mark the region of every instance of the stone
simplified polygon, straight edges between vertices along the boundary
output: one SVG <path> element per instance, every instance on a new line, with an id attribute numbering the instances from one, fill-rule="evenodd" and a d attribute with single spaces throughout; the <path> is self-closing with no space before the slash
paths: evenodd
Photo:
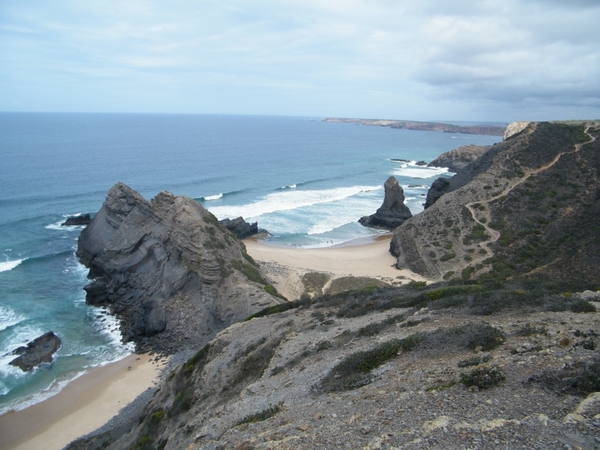
<path id="1" fill-rule="evenodd" d="M 424 206 L 425 210 L 431 206 L 443 195 L 449 191 L 450 187 L 450 183 L 447 178 L 442 177 L 435 180 L 432 184 L 427 194 L 426 200 Z"/>
<path id="2" fill-rule="evenodd" d="M 387 180 L 384 185 L 385 193 L 383 204 L 373 215 L 361 217 L 358 222 L 365 226 L 380 228 L 391 230 L 395 229 L 407 220 L 413 216 L 409 209 L 404 203 L 405 198 L 403 190 L 395 177 L 391 176 Z"/>
<path id="3" fill-rule="evenodd" d="M 11 365 L 16 366 L 25 372 L 30 371 L 37 367 L 43 363 L 49 363 L 53 361 L 53 356 L 59 349 L 61 345 L 61 340 L 54 332 L 50 331 L 28 343 L 27 346 L 20 347 L 13 351 L 13 355 L 20 355 L 16 358 L 8 363 Z"/>
<path id="4" fill-rule="evenodd" d="M 65 222 L 62 223 L 61 226 L 84 226 L 88 225 L 91 221 L 91 217 L 90 214 L 83 214 L 85 215 L 74 216 L 68 217 Z"/>

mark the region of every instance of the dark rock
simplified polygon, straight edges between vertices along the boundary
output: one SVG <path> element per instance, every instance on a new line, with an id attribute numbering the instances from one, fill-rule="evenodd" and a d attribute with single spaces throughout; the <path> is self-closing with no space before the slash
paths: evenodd
<path id="1" fill-rule="evenodd" d="M 450 188 L 450 184 L 447 178 L 442 177 L 435 180 L 428 191 L 426 201 L 423 207 L 426 209 L 433 205 L 441 196 L 448 192 Z"/>
<path id="2" fill-rule="evenodd" d="M 50 331 L 28 343 L 26 347 L 20 347 L 13 351 L 13 355 L 20 355 L 16 358 L 8 363 L 18 367 L 24 371 L 30 371 L 43 363 L 48 363 L 52 362 L 54 353 L 61 347 L 61 340 L 54 332 Z"/>
<path id="3" fill-rule="evenodd" d="M 245 221 L 242 217 L 240 217 L 233 219 L 224 219 L 218 222 L 225 228 L 232 232 L 241 240 L 251 236 L 253 236 L 263 231 L 258 229 L 257 222 L 250 224 Z"/>
<path id="4" fill-rule="evenodd" d="M 90 271 L 88 276 L 93 281 L 86 286 L 87 302 L 99 306 L 109 306 L 111 313 L 119 317 L 124 340 L 135 342 L 139 351 L 152 349 L 171 354 L 188 347 L 198 348 L 225 327 L 279 301 L 265 291 L 263 286 L 249 281 L 241 270 L 248 263 L 244 257 L 245 247 L 218 223 L 217 219 L 198 202 L 186 197 L 176 197 L 167 192 L 159 193 L 152 201 L 148 201 L 122 183 L 118 183 L 109 191 L 102 207 L 79 237 L 77 256 Z M 168 339 L 161 335 L 166 331 L 170 332 Z"/>
<path id="5" fill-rule="evenodd" d="M 427 165 L 430 167 L 446 167 L 452 172 L 458 172 L 463 169 L 472 164 L 491 148 L 491 146 L 485 146 L 467 145 L 444 153 Z"/>
<path id="6" fill-rule="evenodd" d="M 427 166 L 428 164 L 427 162 L 423 161 L 417 161 L 415 164 L 415 165 L 420 166 Z"/>
<path id="7" fill-rule="evenodd" d="M 72 216 L 67 218 L 66 221 L 61 224 L 61 226 L 84 226 L 88 225 L 91 221 L 91 217 L 90 214 L 84 214 L 86 215 Z"/>
<path id="8" fill-rule="evenodd" d="M 388 178 L 384 185 L 385 191 L 385 195 L 383 203 L 376 213 L 370 216 L 366 216 L 359 219 L 359 223 L 365 226 L 381 228 L 392 230 L 399 226 L 406 220 L 413 216 L 409 209 L 404 203 L 405 198 L 403 190 L 394 176 Z"/>

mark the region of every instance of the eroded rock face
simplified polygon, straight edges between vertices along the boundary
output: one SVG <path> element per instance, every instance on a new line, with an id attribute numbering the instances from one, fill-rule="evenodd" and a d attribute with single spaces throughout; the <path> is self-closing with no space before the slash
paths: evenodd
<path id="1" fill-rule="evenodd" d="M 437 178 L 432 184 L 428 191 L 426 201 L 423 207 L 426 209 L 433 205 L 439 198 L 450 190 L 450 183 L 447 178 Z"/>
<path id="2" fill-rule="evenodd" d="M 125 340 L 134 340 L 140 350 L 153 349 L 171 353 L 183 348 L 200 346 L 224 327 L 278 301 L 264 290 L 264 286 L 250 281 L 239 270 L 250 264 L 245 258 L 245 246 L 228 231 L 222 228 L 214 217 L 195 200 L 185 197 L 176 197 L 167 192 L 160 193 L 150 202 L 122 183 L 117 183 L 108 193 L 105 203 L 79 238 L 77 254 L 83 264 L 90 269 L 89 276 L 93 281 L 85 288 L 88 303 L 108 306 L 121 320 L 121 327 Z"/>
<path id="3" fill-rule="evenodd" d="M 458 172 L 474 162 L 492 147 L 490 146 L 486 146 L 466 145 L 444 153 L 427 165 L 430 167 L 446 167 L 452 172 Z"/>
<path id="4" fill-rule="evenodd" d="M 37 367 L 43 363 L 48 363 L 52 362 L 54 353 L 59 350 L 61 344 L 61 340 L 54 332 L 50 331 L 28 343 L 27 346 L 20 347 L 13 351 L 13 355 L 20 355 L 16 358 L 8 363 L 11 365 L 16 366 L 25 371 L 30 371 Z"/>
<path id="5" fill-rule="evenodd" d="M 504 133 L 503 139 L 505 140 L 525 129 L 531 122 L 526 121 L 522 121 L 520 122 L 513 122 L 508 125 Z"/>
<path id="6" fill-rule="evenodd" d="M 382 206 L 378 209 L 376 213 L 370 216 L 365 216 L 358 220 L 362 225 L 367 226 L 387 229 L 392 230 L 399 226 L 406 220 L 413 216 L 408 207 L 404 204 L 405 198 L 403 190 L 395 177 L 391 176 L 384 184 L 385 194 L 384 200 Z"/>

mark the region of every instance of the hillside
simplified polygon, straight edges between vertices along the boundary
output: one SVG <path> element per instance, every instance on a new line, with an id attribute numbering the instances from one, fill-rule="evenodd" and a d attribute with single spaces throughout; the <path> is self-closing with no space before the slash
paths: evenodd
<path id="1" fill-rule="evenodd" d="M 398 257 L 398 268 L 405 267 L 432 279 L 486 279 L 503 280 L 516 275 L 532 275 L 593 283 L 600 279 L 600 242 L 597 238 L 600 228 L 597 218 L 600 214 L 600 143 L 597 139 L 600 127 L 597 123 L 533 123 L 519 133 L 492 147 L 474 163 L 448 180 L 448 189 L 433 205 L 420 214 L 408 220 L 396 230 L 391 246 L 392 254 Z"/>
<path id="2" fill-rule="evenodd" d="M 436 448 L 578 448 L 597 448 L 598 422 L 594 417 L 600 410 L 600 397 L 585 397 L 600 389 L 600 360 L 598 354 L 600 318 L 591 303 L 574 296 L 567 298 L 537 286 L 507 285 L 492 292 L 477 285 L 431 286 L 415 283 L 401 288 L 371 289 L 301 301 L 265 310 L 250 320 L 230 326 L 183 364 L 171 371 L 146 408 L 123 415 L 100 433 L 72 444 L 68 449 L 193 449 Z"/>

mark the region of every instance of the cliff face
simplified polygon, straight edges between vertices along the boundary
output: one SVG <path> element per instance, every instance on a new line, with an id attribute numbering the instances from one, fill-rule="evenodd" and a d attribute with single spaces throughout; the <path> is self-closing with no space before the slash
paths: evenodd
<path id="1" fill-rule="evenodd" d="M 398 257 L 397 267 L 407 267 L 425 276 L 436 279 L 461 277 L 466 279 L 485 274 L 484 278 L 502 279 L 517 274 L 532 274 L 563 277 L 585 281 L 597 280 L 600 275 L 599 255 L 600 245 L 595 237 L 600 230 L 595 217 L 599 217 L 600 145 L 596 139 L 599 133 L 598 123 L 532 123 L 519 133 L 494 146 L 472 164 L 450 179 L 435 204 L 406 222 L 396 230 L 391 246 L 391 253 Z"/>
<path id="2" fill-rule="evenodd" d="M 108 193 L 105 203 L 79 238 L 77 254 L 83 264 L 90 269 L 89 277 L 93 280 L 86 288 L 88 302 L 98 305 L 107 305 L 121 320 L 121 328 L 126 340 L 134 340 L 140 349 L 153 349 L 171 353 L 187 347 L 193 348 L 203 344 L 228 325 L 264 307 L 279 302 L 266 292 L 258 271 L 246 254 L 244 245 L 219 225 L 216 219 L 197 202 L 187 197 L 176 197 L 164 191 L 149 202 L 124 184 L 118 183 Z M 249 280 L 246 274 L 251 274 L 255 283 Z"/>

